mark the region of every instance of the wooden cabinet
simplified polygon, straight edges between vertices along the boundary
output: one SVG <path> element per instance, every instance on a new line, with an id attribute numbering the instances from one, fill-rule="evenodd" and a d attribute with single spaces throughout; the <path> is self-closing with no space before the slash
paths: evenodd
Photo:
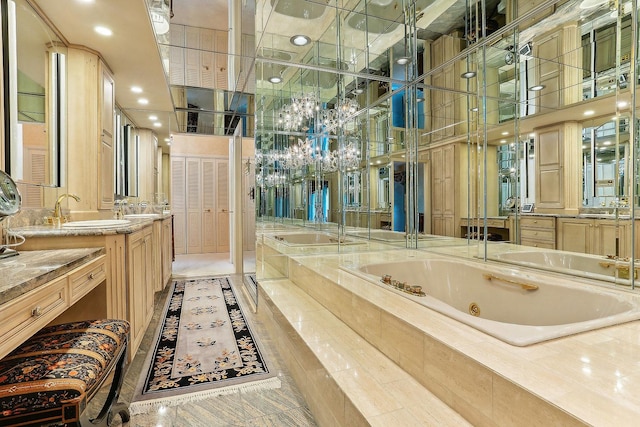
<path id="1" fill-rule="evenodd" d="M 162 256 L 163 248 L 163 239 L 162 235 L 163 231 L 162 221 L 157 220 L 153 222 L 152 231 L 152 242 L 151 246 L 152 254 L 152 280 L 154 292 L 161 291 L 163 288 L 162 276 L 163 276 Z"/>
<path id="2" fill-rule="evenodd" d="M 431 230 L 432 234 L 447 236 L 456 236 L 459 231 L 457 224 L 458 179 L 456 178 L 458 167 L 458 154 L 456 144 L 450 144 L 430 150 L 431 172 Z"/>
<path id="3" fill-rule="evenodd" d="M 126 236 L 128 294 L 127 298 L 128 314 L 127 320 L 131 323 L 131 347 L 134 352 L 138 348 L 153 314 L 154 300 L 153 265 L 152 244 L 152 227 L 147 227 L 141 230 Z"/>
<path id="4" fill-rule="evenodd" d="M 556 217 L 528 216 L 522 216 L 520 219 L 520 244 L 527 246 L 539 247 L 543 248 L 552 249 L 556 248 Z"/>
<path id="5" fill-rule="evenodd" d="M 157 247 L 164 248 L 166 236 L 155 237 L 159 240 L 154 241 L 154 227 L 149 225 L 134 233 L 90 236 L 36 236 L 27 238 L 21 249 L 26 250 L 57 249 L 105 247 L 104 267 L 88 267 L 74 276 L 74 290 L 65 298 L 72 298 L 74 302 L 86 293 L 87 285 L 104 275 L 105 279 L 104 301 L 96 302 L 92 316 L 103 316 L 111 318 L 128 320 L 131 324 L 131 337 L 130 354 L 134 356 L 153 314 L 155 291 L 162 287 L 159 283 L 163 277 L 170 274 L 170 265 L 165 267 L 160 257 L 154 259 L 154 251 Z M 161 235 L 166 232 L 163 224 L 168 220 L 154 222 L 163 225 Z M 168 273 L 163 269 L 168 268 Z"/>
<path id="6" fill-rule="evenodd" d="M 36 288 L 18 297 L 0 305 L 0 358 L 2 358 L 26 339 L 47 325 L 53 322 L 71 306 L 105 280 L 105 256 L 101 255 L 79 267 Z"/>
<path id="7" fill-rule="evenodd" d="M 617 255 L 623 257 L 630 256 L 630 225 L 623 222 L 616 224 L 615 220 L 606 219 L 582 218 L 558 218 L 558 249 L 573 252 L 601 255 Z"/>
<path id="8" fill-rule="evenodd" d="M 162 220 L 162 278 L 161 287 L 164 288 L 171 278 L 173 257 L 173 230 L 172 217 Z"/>

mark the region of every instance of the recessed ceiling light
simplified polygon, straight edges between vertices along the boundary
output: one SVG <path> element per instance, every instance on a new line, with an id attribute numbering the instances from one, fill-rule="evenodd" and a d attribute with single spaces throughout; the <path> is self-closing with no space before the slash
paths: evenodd
<path id="1" fill-rule="evenodd" d="M 92 3 L 96 0 L 78 0 L 79 3 Z"/>
<path id="2" fill-rule="evenodd" d="M 411 60 L 409 57 L 403 56 L 404 57 L 399 57 L 394 61 L 398 64 L 401 65 L 405 65 L 411 62 Z"/>
<path id="3" fill-rule="evenodd" d="M 466 79 L 470 79 L 476 76 L 478 74 L 474 71 L 467 71 L 463 73 L 462 72 L 461 77 Z"/>
<path id="4" fill-rule="evenodd" d="M 586 110 L 588 111 L 584 111 L 583 115 L 586 116 L 590 116 L 596 113 L 592 110 Z"/>
<path id="5" fill-rule="evenodd" d="M 282 78 L 278 76 L 273 76 L 268 78 L 268 81 L 274 84 L 277 84 L 282 82 Z"/>
<path id="6" fill-rule="evenodd" d="M 361 94 L 363 93 L 363 89 L 362 88 L 358 88 L 354 90 L 354 93 L 357 94 Z"/>
<path id="7" fill-rule="evenodd" d="M 158 117 L 154 115 L 150 115 L 149 118 L 149 120 L 153 121 L 157 121 L 158 119 Z"/>
<path id="8" fill-rule="evenodd" d="M 96 32 L 101 35 L 106 36 L 110 36 L 113 34 L 112 30 L 106 27 L 102 26 L 96 26 L 97 27 L 94 27 L 95 32 Z"/>
<path id="9" fill-rule="evenodd" d="M 142 93 L 143 91 L 143 89 L 141 87 L 137 86 L 132 86 L 131 89 L 132 92 L 137 93 Z"/>
<path id="10" fill-rule="evenodd" d="M 148 99 L 144 98 L 139 98 L 138 101 L 139 104 L 146 105 L 149 103 Z"/>
<path id="11" fill-rule="evenodd" d="M 535 137 L 535 133 L 530 133 L 529 136 L 530 138 L 534 138 Z"/>
<path id="12" fill-rule="evenodd" d="M 153 127 L 161 127 L 162 125 L 163 124 L 159 122 L 155 122 L 153 125 L 155 126 Z"/>
<path id="13" fill-rule="evenodd" d="M 505 139 L 503 139 L 499 141 L 501 144 L 507 143 L 507 140 Z"/>
<path id="14" fill-rule="evenodd" d="M 608 140 L 606 141 L 605 142 L 604 140 L 603 145 L 607 146 L 612 144 L 612 142 Z"/>
<path id="15" fill-rule="evenodd" d="M 505 136 L 509 135 L 509 132 L 505 131 L 506 132 L 502 132 L 501 135 Z"/>
<path id="16" fill-rule="evenodd" d="M 540 91 L 546 87 L 543 85 L 536 85 L 529 88 L 530 91 Z"/>
<path id="17" fill-rule="evenodd" d="M 308 36 L 304 35 L 294 35 L 294 36 L 290 38 L 290 43 L 291 43 L 296 46 L 304 46 L 310 43 L 312 41 L 311 40 Z"/>
<path id="18" fill-rule="evenodd" d="M 477 112 L 479 110 L 478 107 L 474 107 L 469 110 L 472 112 Z"/>
<path id="19" fill-rule="evenodd" d="M 166 142 L 170 142 L 170 138 L 164 138 L 165 143 Z"/>
<path id="20" fill-rule="evenodd" d="M 420 103 L 425 101 L 425 98 L 421 96 L 417 96 L 416 100 L 419 104 Z"/>
<path id="21" fill-rule="evenodd" d="M 381 160 L 377 160 L 376 163 L 377 164 L 381 164 L 382 163 Z"/>
<path id="22" fill-rule="evenodd" d="M 169 142 L 168 141 L 166 145 L 169 146 L 172 144 Z"/>
<path id="23" fill-rule="evenodd" d="M 623 101 L 621 101 L 617 103 L 617 105 L 619 108 L 623 108 L 627 106 L 628 105 L 627 102 Z"/>

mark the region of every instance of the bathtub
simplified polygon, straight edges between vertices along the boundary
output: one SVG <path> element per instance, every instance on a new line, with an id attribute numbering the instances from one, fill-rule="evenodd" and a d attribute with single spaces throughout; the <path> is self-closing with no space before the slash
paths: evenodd
<path id="1" fill-rule="evenodd" d="M 610 290 L 542 274 L 522 272 L 512 268 L 503 268 L 480 263 L 443 259 L 427 259 L 410 261 L 364 265 L 358 268 L 342 268 L 377 285 L 398 293 L 416 302 L 515 346 L 525 346 L 543 341 L 603 327 L 640 319 L 640 297 L 628 292 Z M 427 296 L 409 295 L 383 283 L 380 279 L 384 275 L 390 275 L 393 279 L 413 285 L 420 285 Z"/>
<path id="2" fill-rule="evenodd" d="M 619 261 L 617 262 L 602 256 L 556 251 L 518 251 L 516 252 L 507 252 L 499 254 L 489 255 L 488 259 L 545 269 L 558 272 L 566 273 L 601 280 L 615 282 L 629 283 L 628 269 L 626 277 L 622 276 L 618 269 L 618 278 L 616 278 L 616 267 L 625 267 L 625 263 Z"/>
<path id="3" fill-rule="evenodd" d="M 278 234 L 271 236 L 276 240 L 290 246 L 308 246 L 313 245 L 313 246 L 336 245 L 338 244 L 343 245 L 364 244 L 365 242 L 347 238 L 323 233 L 296 233 L 294 234 Z"/>

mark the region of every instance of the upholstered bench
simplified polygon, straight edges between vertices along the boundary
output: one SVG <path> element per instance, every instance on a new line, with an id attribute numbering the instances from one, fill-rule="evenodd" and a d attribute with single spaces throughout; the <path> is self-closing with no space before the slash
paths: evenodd
<path id="1" fill-rule="evenodd" d="M 129 420 L 128 407 L 117 402 L 126 364 L 129 330 L 129 324 L 125 321 L 108 319 L 68 323 L 44 328 L 0 361 L 0 426 L 35 426 L 60 423 L 77 426 L 90 425 L 109 425 L 114 415 L 119 413 L 124 423 Z M 113 371 L 113 377 L 108 394 L 97 416 L 91 420 L 85 410 L 89 402 Z"/>

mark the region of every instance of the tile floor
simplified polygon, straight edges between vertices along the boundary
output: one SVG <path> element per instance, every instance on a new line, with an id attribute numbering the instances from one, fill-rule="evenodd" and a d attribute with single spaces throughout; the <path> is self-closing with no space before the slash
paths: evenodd
<path id="1" fill-rule="evenodd" d="M 264 325 L 257 321 L 246 298 L 246 292 L 240 289 L 242 279 L 238 276 L 231 275 L 238 296 L 244 304 L 246 314 L 272 367 L 277 370 L 282 383 L 281 389 L 259 391 L 241 394 L 225 395 L 178 406 L 163 408 L 156 413 L 133 416 L 124 426 L 147 427 L 195 427 L 240 426 L 315 426 L 316 424 L 306 404 L 267 333 Z M 173 266 L 173 278 L 198 277 L 213 275 L 232 274 L 233 267 L 228 260 L 228 254 L 204 254 L 200 255 L 177 256 Z M 140 347 L 126 374 L 121 394 L 121 401 L 129 402 L 142 369 L 147 350 L 151 346 L 155 330 L 165 302 L 167 290 L 156 296 L 156 306 L 153 319 L 147 331 Z M 254 252 L 245 255 L 245 271 L 251 271 L 251 257 Z M 113 426 L 121 426 L 120 420 L 116 417 Z"/>

